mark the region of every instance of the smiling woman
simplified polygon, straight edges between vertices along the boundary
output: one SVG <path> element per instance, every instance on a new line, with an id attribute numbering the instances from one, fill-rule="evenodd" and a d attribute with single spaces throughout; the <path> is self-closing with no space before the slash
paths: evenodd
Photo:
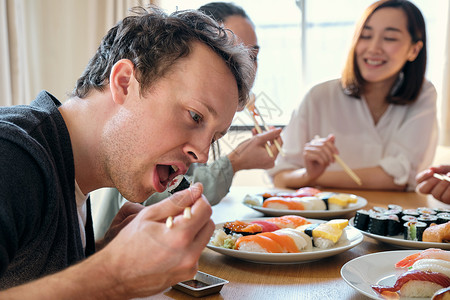
<path id="1" fill-rule="evenodd" d="M 415 5 L 408 1 L 398 0 L 376 1 L 368 7 L 357 24 L 345 67 L 341 78 L 322 83 L 312 88 L 293 115 L 282 136 L 284 141 L 283 149 L 287 156 L 277 158 L 275 169 L 270 170 L 276 186 L 294 188 L 311 185 L 316 185 L 328 187 L 397 190 L 415 190 L 415 175 L 432 162 L 437 143 L 436 91 L 433 85 L 424 77 L 427 57 L 425 25 L 421 12 Z M 359 186 L 335 163 L 334 154 L 339 154 L 360 179 L 363 185 Z M 418 136 L 421 143 L 416 143 Z M 316 139 L 316 135 L 323 137 Z"/>

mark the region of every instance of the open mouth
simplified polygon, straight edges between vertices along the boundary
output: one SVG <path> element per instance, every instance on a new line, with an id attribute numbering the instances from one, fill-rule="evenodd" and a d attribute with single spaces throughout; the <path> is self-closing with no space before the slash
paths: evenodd
<path id="1" fill-rule="evenodd" d="M 179 169 L 177 166 L 173 165 L 157 165 L 156 170 L 157 168 L 157 172 L 159 179 L 160 184 L 164 187 L 164 189 L 168 186 L 175 177 L 180 174 Z"/>

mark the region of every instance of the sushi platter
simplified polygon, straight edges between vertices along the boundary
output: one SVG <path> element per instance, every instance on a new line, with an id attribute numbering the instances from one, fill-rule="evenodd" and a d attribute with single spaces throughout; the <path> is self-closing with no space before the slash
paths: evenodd
<path id="1" fill-rule="evenodd" d="M 418 250 L 399 250 L 397 251 L 391 251 L 369 254 L 354 259 L 346 263 L 341 270 L 341 276 L 347 284 L 359 292 L 372 299 L 384 299 L 381 295 L 377 294 L 372 288 L 372 285 L 377 284 L 383 284 L 388 285 L 395 283 L 396 271 L 394 267 L 395 263 L 407 256 L 419 252 Z M 425 298 L 400 298 L 403 300 L 425 300 Z"/>
<path id="2" fill-rule="evenodd" d="M 353 213 L 367 205 L 367 200 L 357 195 L 340 193 L 324 192 L 318 190 L 314 188 L 307 187 L 305 188 L 301 188 L 294 192 L 281 189 L 272 191 L 268 196 L 268 193 L 252 195 L 247 195 L 242 202 L 247 206 L 268 216 L 298 215 L 308 218 L 322 218 L 326 219 L 340 217 Z M 269 196 L 280 196 L 275 198 L 296 198 L 303 202 L 303 209 L 299 210 L 298 209 L 286 208 L 281 205 L 275 206 L 266 205 L 270 199 Z M 336 196 L 342 198 L 338 200 L 343 200 L 343 198 L 349 199 L 352 201 L 346 201 L 345 205 L 328 205 L 329 198 Z M 324 202 L 323 206 L 312 205 L 306 202 L 312 201 Z"/>
<path id="3" fill-rule="evenodd" d="M 450 250 L 450 243 L 437 243 L 418 241 L 409 240 L 405 240 L 403 235 L 389 236 L 384 236 L 371 233 L 361 230 L 362 233 L 367 236 L 375 239 L 381 242 L 397 246 L 401 248 L 408 249 L 421 249 L 434 248 L 438 248 L 446 250 Z M 354 224 L 354 218 L 352 218 L 349 223 L 353 226 Z"/>
<path id="4" fill-rule="evenodd" d="M 450 216 L 449 211 L 441 212 L 445 209 L 434 209 L 425 207 L 421 207 L 416 209 L 402 209 L 399 205 L 389 204 L 388 208 L 380 207 L 374 207 L 369 210 L 360 210 L 356 211 L 355 217 L 351 219 L 349 223 L 364 234 L 379 241 L 398 246 L 403 248 L 410 249 L 440 248 L 446 250 L 450 250 L 450 243 L 448 243 L 448 232 Z"/>
<path id="5" fill-rule="evenodd" d="M 449 251 L 436 248 L 429 248 L 422 251 L 390 251 L 371 254 L 356 258 L 346 263 L 341 269 L 341 276 L 348 285 L 363 294 L 373 299 L 400 299 L 404 300 L 419 299 L 443 299 L 442 296 L 449 293 L 450 255 Z"/>
<path id="6" fill-rule="evenodd" d="M 338 242 L 332 247 L 325 249 L 313 247 L 312 249 L 302 251 L 298 253 L 265 253 L 245 251 L 230 249 L 213 245 L 211 242 L 206 246 L 210 249 L 218 253 L 228 256 L 251 262 L 271 264 L 284 264 L 305 263 L 322 259 L 328 257 L 333 256 L 348 250 L 360 244 L 363 240 L 363 236 L 357 229 L 350 226 L 348 226 L 344 229 L 347 239 Z M 268 218 L 259 218 L 257 219 L 245 220 L 242 222 L 258 222 L 268 220 Z M 312 224 L 319 223 L 324 223 L 324 220 L 310 219 L 305 219 Z M 216 230 L 222 229 L 225 223 L 218 223 L 216 226 Z"/>

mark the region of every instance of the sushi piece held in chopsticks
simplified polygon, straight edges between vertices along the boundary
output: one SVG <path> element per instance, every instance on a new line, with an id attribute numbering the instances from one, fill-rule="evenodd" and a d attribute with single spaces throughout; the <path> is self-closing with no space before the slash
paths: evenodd
<path id="1" fill-rule="evenodd" d="M 182 175 L 178 175 L 171 181 L 167 189 L 168 192 L 172 194 L 173 194 L 179 191 L 189 188 L 191 184 L 186 178 L 186 177 Z"/>

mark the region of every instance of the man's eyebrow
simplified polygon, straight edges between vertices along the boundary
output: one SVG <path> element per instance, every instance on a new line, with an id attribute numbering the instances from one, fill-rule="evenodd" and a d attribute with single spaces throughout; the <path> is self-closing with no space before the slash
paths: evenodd
<path id="1" fill-rule="evenodd" d="M 219 116 L 218 115 L 217 111 L 211 106 L 207 104 L 204 103 L 204 104 L 208 111 L 210 113 L 215 117 Z"/>

